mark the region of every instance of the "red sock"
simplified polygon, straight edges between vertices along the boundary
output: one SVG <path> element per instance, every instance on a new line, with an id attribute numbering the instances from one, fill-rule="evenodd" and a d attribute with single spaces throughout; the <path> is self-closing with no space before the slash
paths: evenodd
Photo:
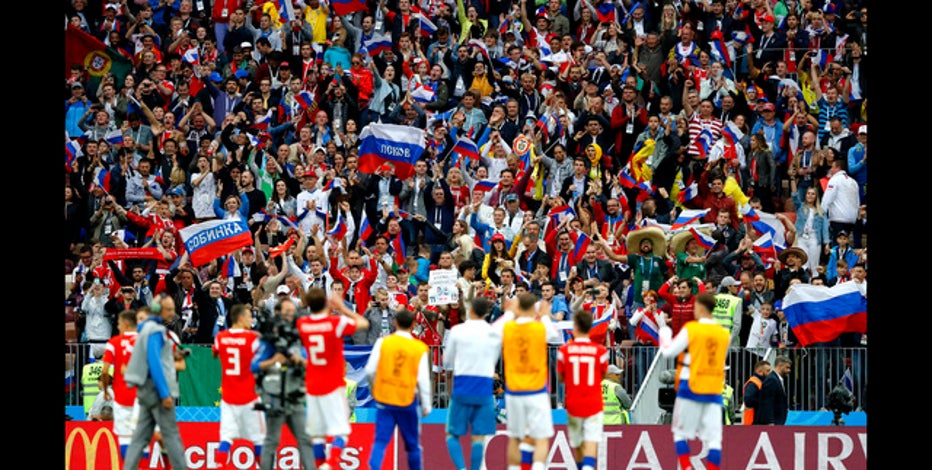
<path id="1" fill-rule="evenodd" d="M 681 468 L 683 470 L 693 470 L 693 468 L 690 461 L 690 457 L 687 453 L 686 455 L 682 455 L 678 456 L 678 460 Z"/>
<path id="2" fill-rule="evenodd" d="M 521 463 L 520 468 L 520 470 L 531 470 L 532 464 L 533 463 Z"/>

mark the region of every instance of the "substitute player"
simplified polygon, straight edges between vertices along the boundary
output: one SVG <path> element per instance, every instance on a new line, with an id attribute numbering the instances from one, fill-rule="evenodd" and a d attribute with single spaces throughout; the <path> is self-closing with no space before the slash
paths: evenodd
<path id="1" fill-rule="evenodd" d="M 252 315 L 249 306 L 244 304 L 236 304 L 230 310 L 231 328 L 219 332 L 215 337 L 212 349 L 214 357 L 219 357 L 222 371 L 221 386 L 220 421 L 220 445 L 217 452 L 217 461 L 223 468 L 229 465 L 230 450 L 234 439 L 242 438 L 252 442 L 256 461 L 260 459 L 262 451 L 262 443 L 266 433 L 264 412 L 255 409 L 255 405 L 260 401 L 256 388 L 255 377 L 251 371 L 251 361 L 259 346 L 259 333 L 251 329 Z"/>
<path id="2" fill-rule="evenodd" d="M 102 362 L 103 370 L 100 377 L 101 387 L 105 394 L 105 399 L 109 399 L 107 391 L 112 384 L 113 396 L 113 431 L 117 438 L 121 459 L 125 458 L 126 450 L 132 438 L 132 434 L 135 427 L 135 418 L 133 414 L 133 409 L 136 398 L 136 388 L 129 388 L 124 380 L 123 371 L 130 359 L 137 335 L 136 326 L 136 312 L 132 310 L 123 310 L 118 316 L 118 329 L 120 334 L 111 338 L 106 344 Z M 114 372 L 111 376 L 111 365 Z"/>
<path id="3" fill-rule="evenodd" d="M 368 320 L 349 309 L 340 297 L 327 298 L 326 292 L 322 288 L 312 287 L 304 295 L 303 302 L 311 314 L 298 318 L 296 326 L 306 351 L 305 372 L 306 395 L 307 399 L 306 418 L 308 433 L 311 437 L 316 465 L 319 470 L 339 469 L 340 456 L 351 431 L 344 379 L 345 365 L 343 350 L 344 339 L 357 331 L 363 331 L 369 328 Z M 327 436 L 333 438 L 329 457 L 326 451 Z"/>
<path id="4" fill-rule="evenodd" d="M 603 426 L 603 404 L 601 383 L 608 369 L 608 349 L 603 345 L 590 341 L 589 334 L 593 321 L 592 313 L 584 310 L 576 312 L 573 316 L 573 340 L 561 346 L 557 352 L 557 368 L 558 378 L 564 382 L 566 389 L 566 397 L 565 402 L 570 446 L 574 449 L 575 459 L 580 470 L 595 470 L 598 446 L 601 441 Z"/>
<path id="5" fill-rule="evenodd" d="M 493 394 L 495 369 L 501 353 L 500 336 L 493 335 L 492 326 L 483 319 L 491 311 L 492 303 L 484 297 L 476 297 L 471 302 L 466 321 L 453 327 L 450 331 L 444 355 L 444 367 L 453 372 L 453 387 L 450 406 L 447 417 L 447 447 L 456 470 L 464 470 L 466 466 L 459 438 L 471 430 L 471 447 L 470 470 L 479 470 L 483 462 L 484 442 L 485 436 L 494 435 L 496 423 L 495 403 Z"/>
<path id="6" fill-rule="evenodd" d="M 421 470 L 422 466 L 418 412 L 419 406 L 424 417 L 432 410 L 428 360 L 429 347 L 422 341 L 412 336 L 411 331 L 415 317 L 413 312 L 407 309 L 400 309 L 395 315 L 395 332 L 376 341 L 365 368 L 376 404 L 375 434 L 368 467 L 372 470 L 380 470 L 385 450 L 396 428 L 404 442 L 409 470 Z"/>
<path id="7" fill-rule="evenodd" d="M 544 470 L 550 439 L 554 433 L 548 389 L 548 342 L 557 344 L 563 337 L 552 321 L 549 304 L 539 303 L 535 294 L 523 293 L 507 301 L 504 314 L 493 325 L 493 330 L 501 339 L 503 347 L 502 352 L 505 376 L 505 404 L 507 412 L 507 428 L 509 436 L 508 470 Z M 532 439 L 533 444 L 521 441 L 526 438 Z"/>
<path id="8" fill-rule="evenodd" d="M 672 329 L 664 324 L 659 331 L 659 351 L 665 357 L 670 358 L 678 355 L 676 384 L 677 392 L 672 421 L 672 432 L 680 465 L 683 470 L 693 470 L 689 457 L 689 447 L 687 441 L 698 437 L 709 450 L 706 469 L 715 470 L 720 469 L 722 442 L 722 393 L 725 377 L 725 365 L 730 337 L 729 331 L 723 328 L 711 317 L 716 303 L 713 294 L 701 293 L 696 296 L 694 303 L 695 320 L 685 323 L 676 337 L 672 338 Z"/>

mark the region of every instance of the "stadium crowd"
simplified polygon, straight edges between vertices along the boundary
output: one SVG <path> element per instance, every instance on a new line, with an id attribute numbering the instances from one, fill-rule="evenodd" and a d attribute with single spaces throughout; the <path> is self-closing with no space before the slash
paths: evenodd
<path id="1" fill-rule="evenodd" d="M 865 1 L 777 0 L 626 1 L 622 0 L 293 1 L 293 20 L 275 0 L 65 0 L 66 38 L 92 36 L 107 46 L 108 69 L 95 68 L 93 61 L 65 63 L 65 234 L 66 304 L 75 308 L 78 340 L 100 346 L 116 333 L 118 312 L 148 304 L 158 295 L 174 296 L 180 318 L 170 327 L 187 343 L 210 344 L 218 331 L 231 326 L 225 315 L 235 303 L 251 304 L 256 323 L 271 315 L 277 298 L 299 299 L 311 285 L 342 293 L 347 304 L 374 326 L 351 337 L 354 344 L 371 344 L 391 331 L 397 308 L 415 311 L 415 334 L 430 346 L 442 345 L 446 331 L 466 318 L 464 307 L 476 295 L 495 301 L 489 320 L 501 314 L 501 302 L 530 291 L 549 304 L 555 320 L 568 321 L 579 308 L 594 313 L 593 338 L 611 347 L 625 340 L 656 345 L 655 328 L 662 321 L 677 330 L 692 317 L 692 295 L 708 291 L 741 300 L 715 316 L 732 331 L 732 346 L 793 348 L 798 345 L 780 303 L 793 283 L 857 283 L 866 296 L 867 256 L 867 7 Z M 200 266 L 190 264 L 179 230 L 201 222 L 232 217 L 247 220 L 255 244 Z M 382 122 L 425 130 L 424 152 L 415 161 L 403 162 L 360 151 L 364 129 Z M 453 302 L 440 305 L 429 285 L 433 271 L 456 273 Z M 867 335 L 845 333 L 821 346 L 863 347 Z M 120 257 L 121 248 L 151 248 Z"/>

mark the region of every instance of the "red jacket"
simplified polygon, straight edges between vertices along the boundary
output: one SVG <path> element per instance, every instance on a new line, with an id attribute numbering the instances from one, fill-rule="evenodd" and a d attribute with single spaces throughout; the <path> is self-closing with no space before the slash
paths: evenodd
<path id="1" fill-rule="evenodd" d="M 375 257 L 370 257 L 369 270 L 362 270 L 363 276 L 354 284 L 353 289 L 356 306 L 356 312 L 362 315 L 368 307 L 371 298 L 370 289 L 377 277 L 378 272 Z M 344 283 L 345 291 L 349 289 L 352 283 L 338 268 L 338 261 L 336 257 L 330 259 L 330 273 L 334 280 Z"/>
<path id="2" fill-rule="evenodd" d="M 658 296 L 666 302 L 669 307 L 670 325 L 673 335 L 676 336 L 683 325 L 687 322 L 695 319 L 694 314 L 694 305 L 695 295 L 691 295 L 681 302 L 677 297 L 670 293 L 670 282 L 665 282 L 658 291 Z M 698 286 L 698 292 L 703 294 L 706 290 L 704 284 L 700 283 Z"/>

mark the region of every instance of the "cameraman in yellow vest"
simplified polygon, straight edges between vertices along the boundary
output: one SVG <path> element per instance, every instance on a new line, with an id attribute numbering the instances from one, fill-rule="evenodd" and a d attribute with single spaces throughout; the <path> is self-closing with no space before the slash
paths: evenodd
<path id="1" fill-rule="evenodd" d="M 601 381 L 603 400 L 603 425 L 609 425 L 630 424 L 629 410 L 632 402 L 630 397 L 620 382 L 623 370 L 614 364 L 610 364 L 604 379 Z"/>

